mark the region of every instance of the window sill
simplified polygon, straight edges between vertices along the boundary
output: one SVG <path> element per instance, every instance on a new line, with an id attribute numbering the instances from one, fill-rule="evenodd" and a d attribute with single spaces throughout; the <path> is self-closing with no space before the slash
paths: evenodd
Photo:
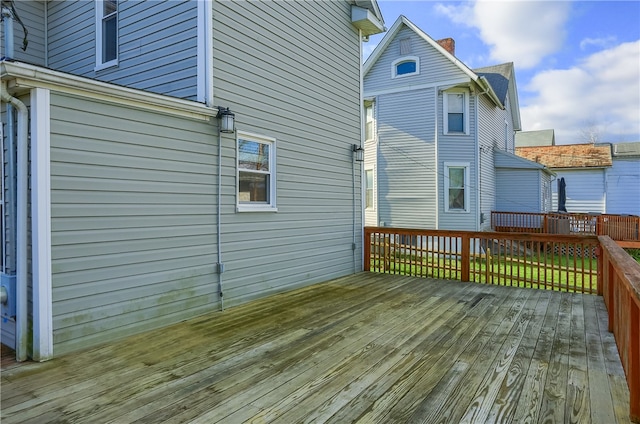
<path id="1" fill-rule="evenodd" d="M 444 213 L 461 214 L 468 214 L 471 212 L 468 210 L 461 210 L 453 209 L 449 209 L 444 211 L 446 212 Z"/>
<path id="2" fill-rule="evenodd" d="M 118 61 L 117 59 L 112 61 L 100 64 L 96 64 L 95 68 L 94 69 L 95 72 L 103 70 L 110 68 L 117 67 L 118 65 Z"/>
<path id="3" fill-rule="evenodd" d="M 237 207 L 236 211 L 239 212 L 274 212 L 278 212 L 278 208 L 267 205 L 237 205 Z"/>

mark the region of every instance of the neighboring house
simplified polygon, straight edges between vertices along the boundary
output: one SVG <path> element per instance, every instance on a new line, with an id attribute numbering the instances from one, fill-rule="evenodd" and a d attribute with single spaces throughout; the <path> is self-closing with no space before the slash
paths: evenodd
<path id="1" fill-rule="evenodd" d="M 293 288 L 308 285 L 362 270 L 361 163 L 354 162 L 353 151 L 362 141 L 361 42 L 367 36 L 385 29 L 375 0 L 317 2 L 223 1 L 19 1 L 14 6 L 29 30 L 27 51 L 22 51 L 23 28 L 15 22 L 15 60 L 0 61 L 3 89 L 3 224 L 2 257 L 3 285 L 11 292 L 9 305 L 3 305 L 2 342 L 17 347 L 18 354 L 44 359 Z M 220 124 L 235 112 L 235 132 L 225 133 Z M 17 123 L 4 112 L 6 104 L 12 103 Z"/>
<path id="2" fill-rule="evenodd" d="M 561 145 L 530 147 L 516 147 L 516 155 L 544 165 L 556 173 L 557 180 L 564 177 L 566 184 L 566 193 L 567 197 L 566 208 L 568 212 L 585 213 L 607 213 L 607 201 L 606 178 L 608 170 L 612 165 L 611 149 L 609 144 L 574 144 L 570 145 Z M 557 183 L 552 184 L 553 196 L 552 210 L 557 212 Z"/>
<path id="3" fill-rule="evenodd" d="M 548 130 L 527 131 L 523 131 L 516 133 L 515 138 L 515 143 L 516 147 L 525 147 L 546 146 L 550 146 L 555 145 L 555 134 L 553 129 L 546 129 Z"/>
<path id="4" fill-rule="evenodd" d="M 612 167 L 607 169 L 606 176 L 606 211 L 610 214 L 623 214 L 640 215 L 640 142 L 631 142 L 629 143 L 618 143 L 612 145 Z"/>
<path id="5" fill-rule="evenodd" d="M 513 158 L 506 160 L 496 151 L 514 153 L 514 132 L 521 129 L 515 73 L 512 63 L 472 70 L 455 57 L 453 39 L 434 40 L 402 15 L 386 34 L 364 65 L 364 89 L 366 116 L 365 166 L 366 200 L 365 221 L 367 225 L 436 229 L 467 230 L 490 230 L 490 213 L 506 201 L 516 202 L 518 192 L 505 192 L 497 177 L 509 181 L 535 173 L 530 183 L 536 186 L 533 191 L 540 192 L 551 174 L 538 165 Z M 536 197 L 521 205 L 532 212 L 544 208 L 544 202 Z M 498 172 L 496 157 L 502 166 Z"/>

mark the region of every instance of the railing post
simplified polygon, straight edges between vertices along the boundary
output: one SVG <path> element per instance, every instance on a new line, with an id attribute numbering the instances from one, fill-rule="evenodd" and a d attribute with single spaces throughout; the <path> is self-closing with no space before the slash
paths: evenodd
<path id="1" fill-rule="evenodd" d="M 548 222 L 548 216 L 546 213 L 543 218 L 543 225 L 542 232 L 545 233 L 549 233 Z"/>
<path id="2" fill-rule="evenodd" d="M 363 252 L 364 260 L 364 271 L 370 271 L 371 253 L 371 230 L 365 226 L 364 233 L 364 238 L 363 242 L 364 246 L 364 254 Z"/>
<path id="3" fill-rule="evenodd" d="M 461 263 L 461 281 L 466 282 L 470 282 L 470 259 L 471 255 L 470 248 L 470 236 L 467 234 L 463 234 L 461 240 L 462 238 L 462 243 L 461 250 L 462 248 Z"/>

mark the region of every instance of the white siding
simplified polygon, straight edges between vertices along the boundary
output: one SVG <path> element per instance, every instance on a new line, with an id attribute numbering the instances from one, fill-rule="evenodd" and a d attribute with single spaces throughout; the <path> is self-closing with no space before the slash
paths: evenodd
<path id="1" fill-rule="evenodd" d="M 610 214 L 625 214 L 640 215 L 640 158 L 634 158 L 624 159 L 614 158 L 612 168 L 607 169 L 606 177 L 607 181 L 606 191 L 607 195 L 606 201 L 607 205 L 606 211 Z"/>
<path id="2" fill-rule="evenodd" d="M 378 195 L 377 180 L 378 182 L 377 173 L 377 142 L 375 140 L 365 142 L 365 163 L 364 170 L 373 169 L 374 187 L 374 208 L 370 209 L 365 209 L 365 226 L 379 226 L 378 213 Z M 366 183 L 363 176 L 363 185 L 366 185 Z"/>
<path id="3" fill-rule="evenodd" d="M 223 258 L 225 265 L 225 303 L 233 305 L 272 293 L 345 275 L 361 269 L 361 187 L 360 164 L 356 166 L 354 199 L 352 145 L 360 142 L 359 46 L 358 33 L 350 24 L 350 2 L 217 2 L 213 3 L 214 31 L 214 92 L 217 104 L 230 107 L 236 114 L 238 130 L 277 138 L 277 213 L 237 213 L 235 207 L 235 142 L 230 136 L 223 139 Z M 356 251 L 352 249 L 355 207 Z"/>
<path id="4" fill-rule="evenodd" d="M 54 69 L 144 90 L 195 100 L 197 92 L 197 5 L 195 1 L 121 1 L 118 13 L 118 66 L 95 72 L 95 1 L 76 1 L 58 1 L 48 2 L 49 8 L 49 66 Z"/>
<path id="5" fill-rule="evenodd" d="M 125 335 L 168 324 L 214 309 L 218 306 L 216 264 L 215 198 L 216 130 L 209 123 L 194 121 L 126 108 L 119 105 L 51 93 L 51 188 L 54 351 L 56 355 Z"/>
<path id="6" fill-rule="evenodd" d="M 558 182 L 563 177 L 565 178 L 567 199 L 566 206 L 568 212 L 585 213 L 589 212 L 600 213 L 605 213 L 605 169 L 599 169 L 569 170 L 555 170 Z M 553 205 L 552 210 L 557 212 L 557 181 L 552 182 L 553 198 Z"/>

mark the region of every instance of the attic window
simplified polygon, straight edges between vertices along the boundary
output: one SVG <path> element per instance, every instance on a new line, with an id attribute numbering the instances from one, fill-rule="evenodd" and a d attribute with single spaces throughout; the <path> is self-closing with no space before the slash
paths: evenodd
<path id="1" fill-rule="evenodd" d="M 392 63 L 392 78 L 395 78 L 409 76 L 419 74 L 419 58 L 411 56 L 409 57 L 404 57 L 397 60 Z"/>

